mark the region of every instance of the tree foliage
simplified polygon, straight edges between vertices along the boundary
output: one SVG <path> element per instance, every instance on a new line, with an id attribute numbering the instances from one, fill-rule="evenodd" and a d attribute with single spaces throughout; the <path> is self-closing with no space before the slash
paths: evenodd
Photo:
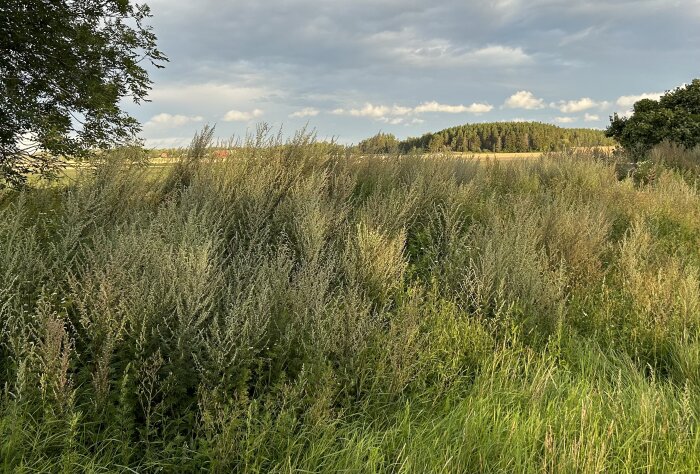
<path id="1" fill-rule="evenodd" d="M 663 141 L 668 141 L 682 146 L 686 148 L 693 148 L 700 145 L 700 79 L 694 79 L 691 83 L 667 92 L 658 100 L 642 99 L 634 104 L 632 116 L 624 117 L 614 114 L 610 119 L 610 124 L 606 131 L 606 135 L 615 139 L 625 148 L 634 152 L 645 152 Z"/>
<path id="2" fill-rule="evenodd" d="M 363 140 L 358 144 L 358 148 L 361 153 L 376 154 L 390 154 L 398 152 L 400 143 L 398 139 L 392 134 L 386 134 L 381 132 L 376 135 L 367 139 Z"/>
<path id="3" fill-rule="evenodd" d="M 467 152 L 536 152 L 559 151 L 572 146 L 588 147 L 609 145 L 613 143 L 611 139 L 606 138 L 603 131 L 593 129 L 563 128 L 548 124 L 536 122 L 495 122 L 489 123 L 468 124 L 450 128 L 434 133 L 429 133 L 417 138 L 408 138 L 400 143 L 401 150 L 406 152 L 415 149 L 433 152 L 450 151 Z"/>
<path id="4" fill-rule="evenodd" d="M 120 101 L 129 96 L 136 104 L 146 99 L 151 83 L 145 66 L 150 64 L 160 68 L 167 57 L 156 47 L 156 36 L 145 22 L 151 16 L 148 6 L 134 4 L 128 0 L 2 0 L 0 8 L 0 177 L 5 183 L 19 184 L 25 181 L 27 173 L 46 172 L 56 164 L 55 156 L 86 157 L 93 149 L 104 148 L 131 140 L 140 129 L 138 122 L 120 108 Z"/>

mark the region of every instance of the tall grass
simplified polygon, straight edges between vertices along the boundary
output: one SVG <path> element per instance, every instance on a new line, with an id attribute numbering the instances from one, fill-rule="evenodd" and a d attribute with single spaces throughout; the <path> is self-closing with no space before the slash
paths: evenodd
<path id="1" fill-rule="evenodd" d="M 697 472 L 700 468 L 700 257 L 700 195 L 690 176 L 659 164 L 652 180 L 619 179 L 614 166 L 586 154 L 560 154 L 520 163 L 476 162 L 461 158 L 433 156 L 355 157 L 302 131 L 288 143 L 262 129 L 227 155 L 209 153 L 213 131 L 205 129 L 170 172 L 154 175 L 134 150 L 119 152 L 68 184 L 3 195 L 0 211 L 0 469 L 6 472 L 597 472 Z M 670 164 L 679 150 L 659 149 Z"/>

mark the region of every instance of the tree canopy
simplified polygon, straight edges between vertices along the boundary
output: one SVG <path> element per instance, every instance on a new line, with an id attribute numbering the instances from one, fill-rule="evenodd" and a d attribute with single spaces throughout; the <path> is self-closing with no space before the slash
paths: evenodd
<path id="1" fill-rule="evenodd" d="M 386 134 L 381 132 L 374 136 L 361 141 L 358 145 L 358 148 L 361 153 L 378 154 L 389 154 L 398 152 L 400 143 L 398 139 L 392 134 Z"/>
<path id="2" fill-rule="evenodd" d="M 161 67 L 167 59 L 157 48 L 155 35 L 146 22 L 151 15 L 148 6 L 134 4 L 128 0 L 3 0 L 0 4 L 0 184 L 19 184 L 25 181 L 28 173 L 49 171 L 56 162 L 55 156 L 85 157 L 94 149 L 104 148 L 132 140 L 140 129 L 139 123 L 120 108 L 120 100 L 130 97 L 136 104 L 145 100 L 151 84 L 145 65 Z"/>
<path id="3" fill-rule="evenodd" d="M 416 149 L 434 152 L 445 151 L 470 152 L 535 152 L 558 151 L 568 147 L 577 146 L 584 147 L 603 146 L 613 144 L 612 140 L 605 137 L 604 132 L 600 130 L 580 128 L 562 128 L 554 125 L 536 122 L 494 122 L 486 123 L 468 124 L 450 128 L 434 133 L 429 133 L 417 138 L 408 138 L 400 143 L 401 151 L 408 151 Z"/>
<path id="4" fill-rule="evenodd" d="M 610 124 L 606 131 L 607 136 L 614 138 L 625 148 L 634 152 L 645 152 L 654 146 L 666 140 L 688 148 L 693 148 L 700 145 L 700 79 L 694 79 L 691 83 L 666 92 L 659 100 L 643 99 L 634 104 L 631 117 L 624 117 L 614 114 L 610 119 Z"/>

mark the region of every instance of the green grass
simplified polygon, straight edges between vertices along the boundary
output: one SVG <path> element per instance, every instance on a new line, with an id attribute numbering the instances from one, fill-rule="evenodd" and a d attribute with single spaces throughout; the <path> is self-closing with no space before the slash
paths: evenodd
<path id="1" fill-rule="evenodd" d="M 0 472 L 528 472 L 700 472 L 700 197 L 691 174 L 658 165 L 640 177 L 619 180 L 614 166 L 584 153 L 555 155 L 519 162 L 486 162 L 447 156 L 353 157 L 302 134 L 286 145 L 262 134 L 224 159 L 208 160 L 205 132 L 177 165 L 157 170 L 133 164 L 128 152 L 118 152 L 95 170 L 84 170 L 63 184 L 1 195 L 0 208 Z M 666 162 L 681 163 L 680 150 L 664 150 Z"/>

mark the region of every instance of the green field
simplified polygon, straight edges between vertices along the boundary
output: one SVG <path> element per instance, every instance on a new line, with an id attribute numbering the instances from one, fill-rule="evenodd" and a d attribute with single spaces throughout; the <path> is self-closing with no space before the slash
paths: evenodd
<path id="1" fill-rule="evenodd" d="M 522 160 L 482 160 L 444 155 L 352 156 L 301 136 L 287 145 L 264 142 L 238 148 L 225 158 L 208 160 L 205 148 L 165 168 L 132 165 L 129 153 L 115 153 L 94 170 L 73 170 L 69 181 L 0 195 L 0 471 L 5 472 L 584 472 L 700 472 L 700 200 L 696 171 L 677 165 L 697 161 L 697 153 L 665 148 L 626 179 L 611 160 L 585 152 L 554 154 Z"/>

